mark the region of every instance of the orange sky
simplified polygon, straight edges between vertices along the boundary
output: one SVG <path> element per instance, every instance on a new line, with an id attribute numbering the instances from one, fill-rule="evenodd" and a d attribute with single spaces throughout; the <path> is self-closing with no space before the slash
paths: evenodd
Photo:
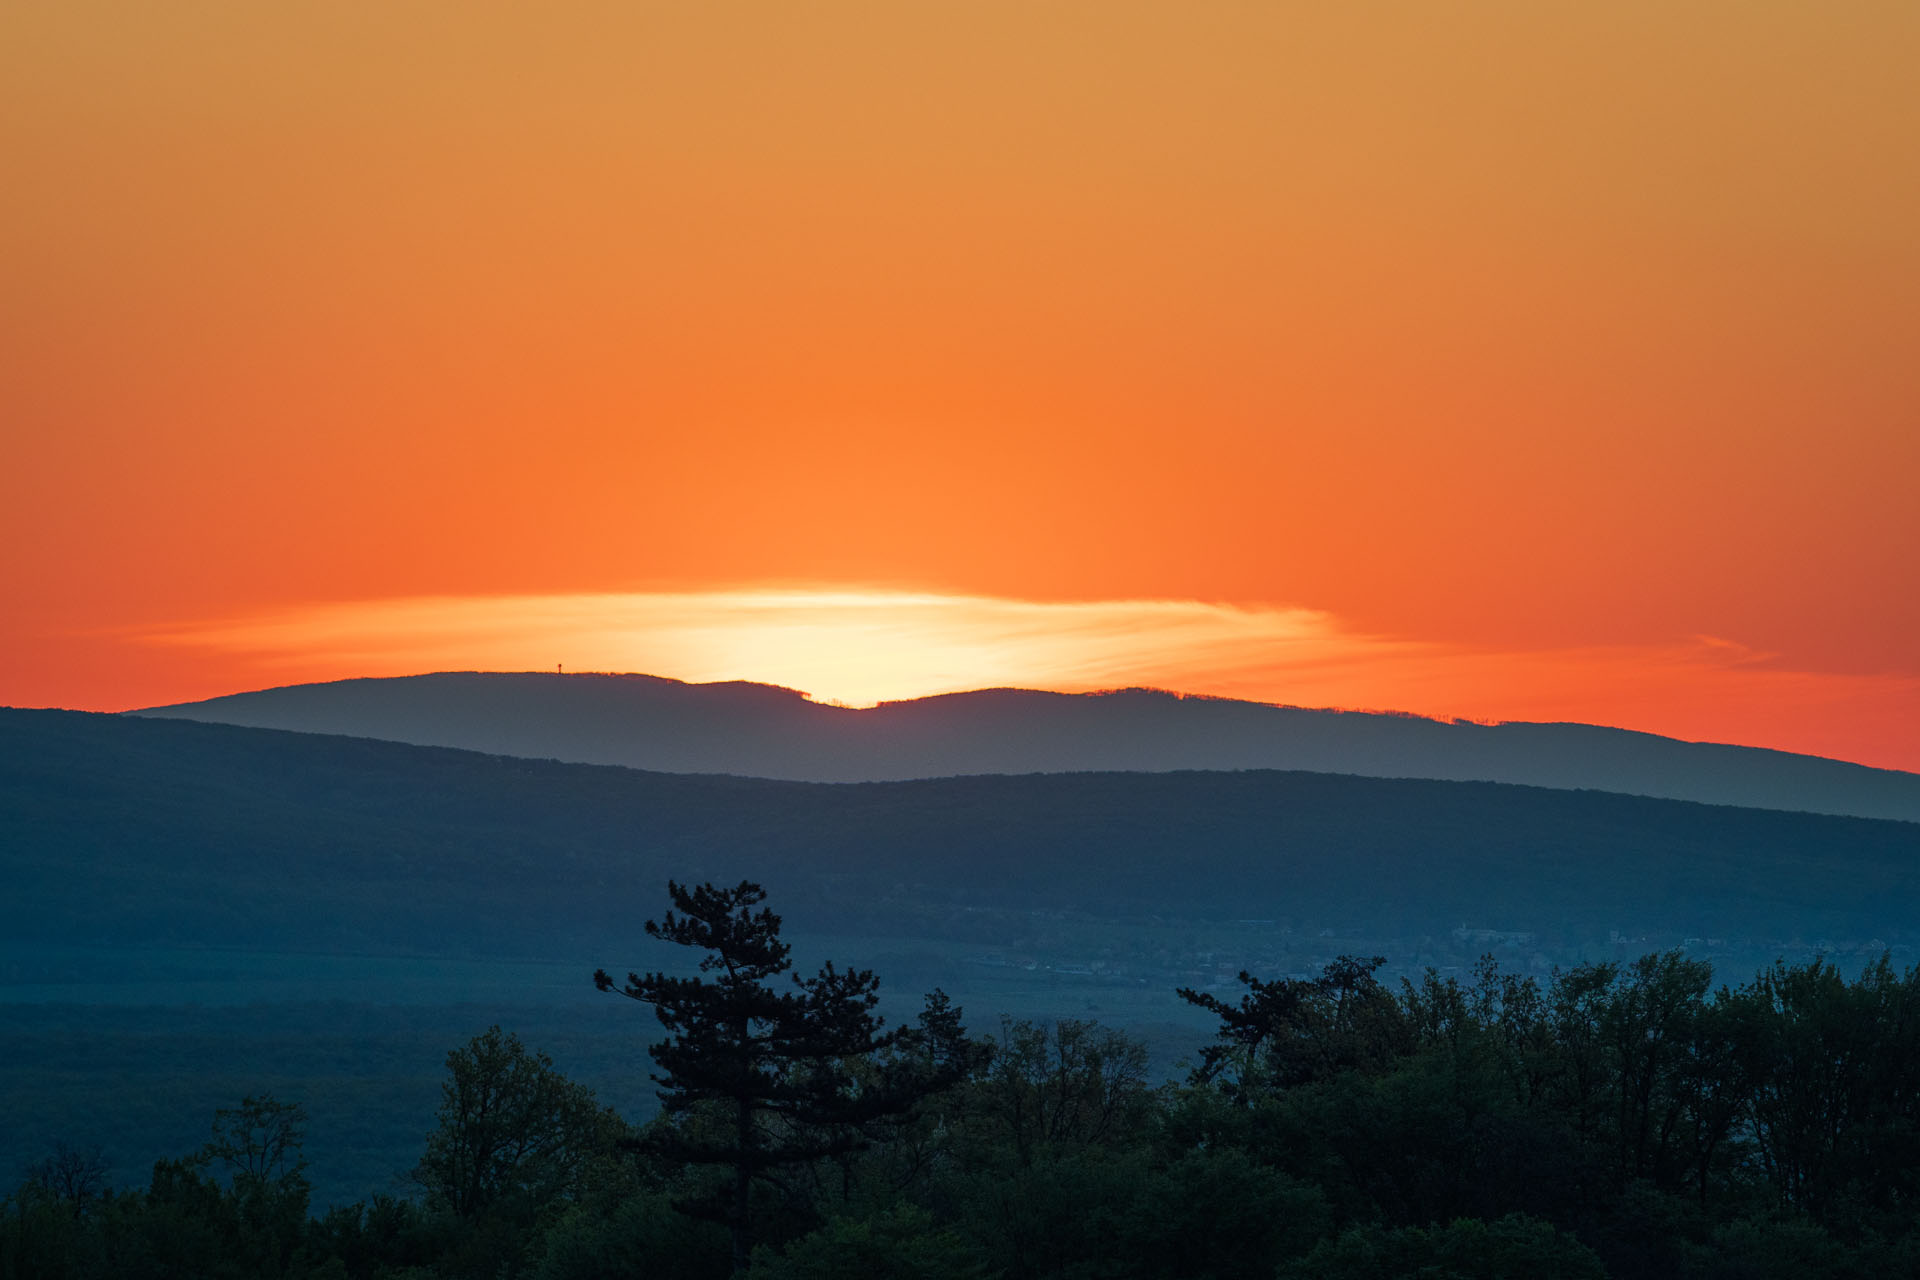
<path id="1" fill-rule="evenodd" d="M 511 620 L 599 600 L 636 631 L 627 653 L 709 679 L 727 654 L 769 665 L 766 615 L 731 608 L 743 590 L 855 592 L 905 621 L 835 635 L 846 672 L 801 664 L 820 696 L 846 697 L 876 664 L 934 684 L 968 681 L 972 652 L 983 684 L 1128 679 L 1287 701 L 1598 721 L 1920 768 L 1920 8 L 1909 1 L 1230 3 L 281 4 L 22 2 L 0 8 L 0 499 L 0 702 L 110 709 L 390 668 L 551 664 L 496 642 Z M 1344 676 L 1310 675 L 1283 642 L 1237 629 L 1231 659 L 1157 623 L 1146 601 L 1235 618 L 1310 617 Z M 447 606 L 435 645 L 339 645 L 292 622 L 349 616 L 374 629 L 427 599 Z M 1077 666 L 1005 635 L 1085 636 L 1060 603 L 1096 604 L 1128 653 Z M 711 609 L 706 647 L 648 639 L 669 600 Z M 897 652 L 932 647 L 953 659 L 924 677 Z"/>

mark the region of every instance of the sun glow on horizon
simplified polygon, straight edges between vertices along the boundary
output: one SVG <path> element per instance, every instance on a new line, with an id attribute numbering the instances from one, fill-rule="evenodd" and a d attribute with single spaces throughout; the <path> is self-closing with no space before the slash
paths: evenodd
<path id="1" fill-rule="evenodd" d="M 1139 684 L 1300 705 L 1393 708 L 1448 717 L 1587 720 L 1919 769 L 1920 369 L 1920 167 L 1920 4 L 1427 4 L 1098 3 L 579 5 L 157 3 L 1 4 L 0 397 L 8 452 L 0 535 L 0 703 L 100 710 L 180 702 L 262 685 L 447 668 L 600 669 L 777 682 L 853 704 L 998 683 L 1077 690 Z"/>
<path id="2" fill-rule="evenodd" d="M 639 672 L 697 683 L 746 680 L 800 690 L 815 700 L 857 707 L 980 688 L 1023 687 L 1079 692 L 1138 686 L 1298 706 L 1387 709 L 1447 718 L 1578 721 L 1848 758 L 1885 767 L 1920 769 L 1920 753 L 1889 751 L 1867 759 L 1846 744 L 1864 739 L 1897 744 L 1920 713 L 1920 678 L 1795 671 L 1732 640 L 1702 635 L 1667 644 L 1498 652 L 1360 633 L 1322 610 L 1181 600 L 1035 601 L 923 591 L 828 586 L 739 588 L 733 590 L 414 598 L 322 604 L 148 631 L 147 642 L 219 652 L 271 681 L 405 675 L 449 669 Z M 1805 726 L 1830 723 L 1853 737 L 1822 737 Z"/>
<path id="3" fill-rule="evenodd" d="M 971 595 L 834 587 L 476 597 L 434 597 L 323 605 L 155 632 L 154 641 L 216 648 L 273 667 L 326 661 L 372 674 L 409 673 L 451 662 L 483 669 L 638 671 L 699 683 L 745 679 L 801 690 L 817 700 L 859 706 L 985 687 L 1020 685 L 1076 691 L 1155 682 L 1177 669 L 1236 670 L 1260 662 L 1300 670 L 1353 661 L 1355 647 L 1405 647 L 1343 634 L 1327 614 L 1305 609 L 1254 608 L 1189 601 L 1032 602 Z"/>

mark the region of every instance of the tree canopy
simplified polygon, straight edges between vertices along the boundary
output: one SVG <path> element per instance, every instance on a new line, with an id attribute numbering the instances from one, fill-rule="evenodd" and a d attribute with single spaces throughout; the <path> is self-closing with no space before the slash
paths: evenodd
<path id="1" fill-rule="evenodd" d="M 871 1142 L 868 1125 L 910 1109 L 928 1082 L 924 1074 L 872 1069 L 876 1056 L 898 1044 L 902 1032 L 886 1030 L 876 1013 L 878 980 L 870 970 L 838 969 L 830 961 L 811 977 L 792 976 L 788 990 L 773 981 L 790 972 L 789 945 L 779 939 L 780 917 L 764 907 L 765 889 L 747 880 L 727 889 L 708 884 L 690 887 L 668 882 L 673 909 L 645 925 L 647 935 L 705 952 L 696 977 L 630 973 L 620 987 L 603 969 L 593 976 L 597 986 L 652 1006 L 667 1036 L 648 1047 L 667 1124 L 655 1127 L 649 1143 L 657 1153 L 688 1164 L 725 1170 L 726 1183 L 683 1202 L 688 1211 L 724 1222 L 731 1233 L 735 1270 L 744 1272 L 750 1260 L 756 1183 L 792 1194 L 781 1173 L 795 1166 L 857 1150 Z"/>

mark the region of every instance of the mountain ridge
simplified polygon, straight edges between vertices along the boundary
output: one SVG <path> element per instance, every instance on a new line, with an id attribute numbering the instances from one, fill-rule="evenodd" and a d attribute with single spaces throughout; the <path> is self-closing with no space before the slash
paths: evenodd
<path id="1" fill-rule="evenodd" d="M 324 735 L 72 712 L 0 711 L 0 863 L 14 892 L 0 906 L 0 925 L 16 937 L 337 947 L 374 944 L 530 954 L 633 936 L 667 880 L 760 878 L 800 915 L 858 931 L 906 936 L 1028 934 L 1057 911 L 1121 918 L 1289 916 L 1306 929 L 1356 923 L 1414 937 L 1469 921 L 1590 941 L 1614 929 L 1751 938 L 1909 939 L 1920 903 L 1920 828 L 1912 824 L 1517 786 L 1271 771 L 973 777 L 839 786 L 568 764 Z"/>
<path id="2" fill-rule="evenodd" d="M 1920 822 L 1920 775 L 1763 748 L 1688 742 L 1639 731 L 1573 723 L 1447 721 L 1399 713 L 1312 709 L 1142 689 L 1076 694 L 1004 688 L 938 695 L 856 709 L 812 701 L 796 690 L 742 681 L 696 684 L 647 675 L 445 672 L 281 687 L 125 713 L 478 750 L 494 754 L 680 773 L 715 773 L 804 782 L 867 782 L 994 774 L 1273 769 L 1597 790 L 1708 803 Z"/>

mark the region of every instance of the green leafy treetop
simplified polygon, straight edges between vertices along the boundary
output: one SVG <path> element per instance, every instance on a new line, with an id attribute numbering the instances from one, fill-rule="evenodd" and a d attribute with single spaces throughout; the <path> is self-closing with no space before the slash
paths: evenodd
<path id="1" fill-rule="evenodd" d="M 448 1078 L 443 1084 L 438 1123 L 412 1176 L 433 1204 L 468 1222 L 490 1216 L 531 1217 L 533 1207 L 576 1195 L 594 1158 L 612 1150 L 623 1127 L 614 1112 L 599 1105 L 590 1090 L 563 1077 L 546 1053 L 527 1050 L 517 1036 L 496 1025 L 447 1055 Z"/>
<path id="2" fill-rule="evenodd" d="M 777 914 L 759 906 L 767 896 L 759 885 L 744 881 L 734 887 L 667 885 L 674 909 L 644 927 L 650 936 L 705 951 L 698 977 L 629 974 L 620 986 L 603 970 L 593 975 L 597 987 L 652 1005 L 668 1037 L 649 1047 L 664 1113 L 647 1142 L 660 1155 L 692 1165 L 725 1168 L 730 1174 L 726 1185 L 679 1207 L 729 1226 L 735 1272 L 746 1271 L 752 1246 L 752 1191 L 756 1182 L 786 1190 L 782 1170 L 865 1147 L 873 1124 L 908 1111 L 923 1095 L 951 1082 L 948 1072 L 871 1071 L 874 1058 L 901 1040 L 876 1014 L 878 980 L 869 970 L 839 970 L 829 963 L 810 979 L 794 975 L 791 991 L 768 984 L 791 967 Z M 965 1059 L 946 1048 L 933 1055 Z"/>

